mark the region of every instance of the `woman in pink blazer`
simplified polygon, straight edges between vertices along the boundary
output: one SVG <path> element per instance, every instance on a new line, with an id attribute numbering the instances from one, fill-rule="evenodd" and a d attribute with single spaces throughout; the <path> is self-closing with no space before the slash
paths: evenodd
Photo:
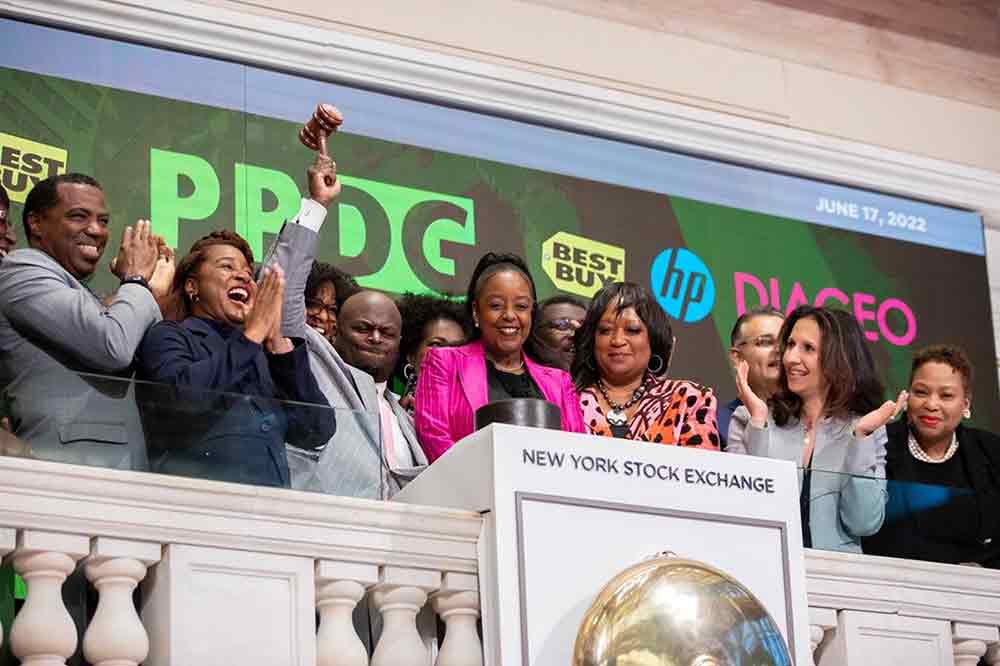
<path id="1" fill-rule="evenodd" d="M 466 306 L 475 325 L 473 341 L 460 347 L 429 349 L 423 361 L 416 390 L 415 425 L 420 443 L 430 462 L 441 456 L 456 442 L 474 431 L 474 414 L 479 407 L 498 400 L 514 398 L 543 398 L 561 409 L 563 431 L 585 432 L 580 403 L 569 374 L 562 370 L 541 365 L 526 353 L 525 344 L 530 334 L 537 301 L 534 282 L 523 260 L 516 255 L 487 253 L 479 262 L 470 281 Z"/>

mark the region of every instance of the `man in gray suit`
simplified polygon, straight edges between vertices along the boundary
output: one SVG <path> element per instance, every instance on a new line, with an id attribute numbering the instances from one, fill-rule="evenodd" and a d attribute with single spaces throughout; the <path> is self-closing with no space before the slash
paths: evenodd
<path id="1" fill-rule="evenodd" d="M 321 152 L 308 172 L 310 198 L 304 199 L 297 218 L 284 225 L 262 265 L 278 262 L 287 274 L 282 324 L 283 335 L 305 338 L 314 376 L 331 406 L 344 411 L 338 414 L 338 433 L 326 446 L 316 452 L 287 448 L 293 488 L 360 497 L 388 498 L 427 465 L 427 460 L 418 444 L 411 419 L 385 384 L 398 356 L 400 314 L 391 299 L 375 292 L 362 292 L 346 299 L 338 319 L 338 348 L 334 348 L 322 332 L 307 325 L 304 291 L 315 256 L 320 231 L 328 207 L 341 190 L 332 160 Z M 372 293 L 376 295 L 376 310 L 395 317 L 394 343 L 387 346 L 378 369 L 357 362 L 358 337 L 343 333 L 354 330 L 360 320 L 371 314 Z M 397 442 L 397 432 L 399 445 L 386 453 L 386 442 Z M 393 457 L 397 447 L 406 455 Z"/>
<path id="2" fill-rule="evenodd" d="M 107 246 L 109 216 L 102 188 L 93 178 L 79 174 L 66 174 L 40 181 L 27 196 L 22 215 L 28 248 L 12 251 L 0 265 L 0 380 L 9 409 L 14 434 L 29 445 L 34 458 L 126 469 L 146 469 L 147 461 L 141 426 L 127 376 L 135 351 L 147 329 L 161 318 L 153 289 L 165 291 L 171 281 L 173 261 L 161 240 L 150 234 L 147 220 L 126 229 L 115 264 L 123 284 L 104 304 L 87 286 Z"/>

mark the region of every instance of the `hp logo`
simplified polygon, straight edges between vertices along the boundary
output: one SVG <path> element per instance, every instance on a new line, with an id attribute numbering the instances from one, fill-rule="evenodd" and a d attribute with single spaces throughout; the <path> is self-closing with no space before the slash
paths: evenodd
<path id="1" fill-rule="evenodd" d="M 697 255 L 685 248 L 670 249 L 661 252 L 653 261 L 650 274 L 651 291 L 663 309 L 671 316 L 685 322 L 698 322 L 709 314 L 714 304 L 715 296 L 715 288 L 714 281 L 706 265 Z"/>

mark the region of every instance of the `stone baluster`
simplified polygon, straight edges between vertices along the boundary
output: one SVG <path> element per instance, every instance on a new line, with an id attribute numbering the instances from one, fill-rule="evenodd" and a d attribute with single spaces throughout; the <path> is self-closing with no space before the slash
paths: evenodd
<path id="1" fill-rule="evenodd" d="M 90 557 L 84 563 L 86 576 L 99 592 L 99 599 L 95 614 L 84 635 L 83 652 L 88 662 L 96 666 L 134 666 L 146 660 L 149 650 L 149 638 L 133 604 L 132 593 L 146 574 L 147 568 L 160 560 L 162 547 L 157 543 L 97 537 L 92 541 Z"/>
<path id="2" fill-rule="evenodd" d="M 0 562 L 2 562 L 5 555 L 14 550 L 16 546 L 16 530 L 12 528 L 4 528 L 0 527 Z M 4 628 L 0 623 L 0 647 L 3 643 Z"/>
<path id="3" fill-rule="evenodd" d="M 984 656 L 985 662 L 990 666 L 1000 666 L 1000 642 L 993 642 L 988 648 Z"/>
<path id="4" fill-rule="evenodd" d="M 367 587 L 379 582 L 379 571 L 376 565 L 331 561 L 318 561 L 316 565 L 315 572 L 317 609 L 320 615 L 320 624 L 317 636 L 317 666 L 368 666 L 369 662 L 367 651 L 354 626 L 352 615 L 357 604 L 363 598 Z"/>
<path id="5" fill-rule="evenodd" d="M 11 628 L 10 638 L 12 653 L 20 659 L 23 666 L 63 666 L 76 649 L 78 639 L 76 627 L 63 602 L 62 586 L 68 576 L 75 570 L 77 561 L 90 552 L 90 540 L 87 536 L 30 530 L 21 530 L 18 535 L 16 547 L 10 556 L 14 569 L 27 583 L 27 597 Z"/>
<path id="6" fill-rule="evenodd" d="M 955 666 L 976 666 L 981 658 L 987 653 L 987 646 L 1000 641 L 1000 633 L 996 627 L 992 626 L 966 624 L 957 622 L 952 624 L 953 645 Z"/>
<path id="7" fill-rule="evenodd" d="M 444 640 L 437 655 L 436 666 L 484 666 L 483 651 L 477 628 L 477 621 L 480 616 L 480 602 L 477 576 L 468 574 L 446 573 L 443 577 L 441 589 L 431 595 L 431 600 L 434 610 L 442 619 L 446 627 Z"/>
<path id="8" fill-rule="evenodd" d="M 372 600 L 375 607 L 381 614 L 383 621 L 383 628 L 371 661 L 371 666 L 429 666 L 430 655 L 418 631 L 416 621 L 417 614 L 425 604 L 428 591 L 440 589 L 441 574 L 436 571 L 400 568 L 385 566 L 380 569 L 379 581 L 372 590 Z"/>
<path id="9" fill-rule="evenodd" d="M 810 655 L 812 660 L 813 666 L 817 665 L 816 656 L 817 650 L 824 640 L 828 631 L 832 631 L 836 629 L 838 625 L 837 610 L 827 608 L 809 607 Z"/>

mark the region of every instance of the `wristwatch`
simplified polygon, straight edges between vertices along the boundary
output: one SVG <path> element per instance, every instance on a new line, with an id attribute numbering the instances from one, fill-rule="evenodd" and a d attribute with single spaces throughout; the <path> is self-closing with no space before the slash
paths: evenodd
<path id="1" fill-rule="evenodd" d="M 135 275 L 129 275 L 122 279 L 121 285 L 128 284 L 137 284 L 142 286 L 151 291 L 150 286 L 148 282 L 143 276 L 137 274 Z"/>

